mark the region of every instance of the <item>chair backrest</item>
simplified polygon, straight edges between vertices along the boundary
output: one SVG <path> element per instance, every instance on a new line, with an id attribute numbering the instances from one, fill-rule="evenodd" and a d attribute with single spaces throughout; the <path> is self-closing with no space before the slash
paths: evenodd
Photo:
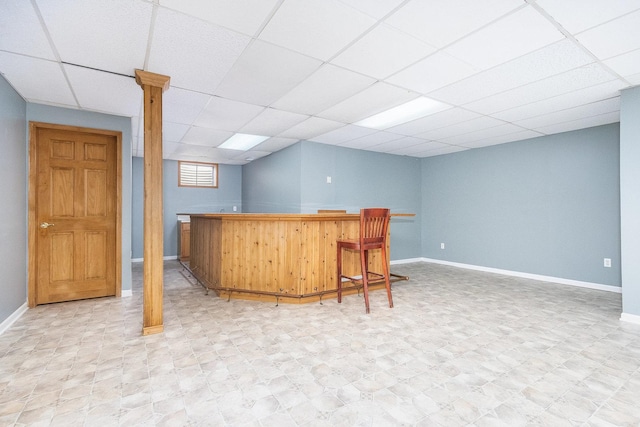
<path id="1" fill-rule="evenodd" d="M 388 226 L 390 218 L 390 210 L 386 208 L 363 208 L 360 212 L 360 241 L 361 245 L 368 244 L 385 243 L 386 241 Z"/>

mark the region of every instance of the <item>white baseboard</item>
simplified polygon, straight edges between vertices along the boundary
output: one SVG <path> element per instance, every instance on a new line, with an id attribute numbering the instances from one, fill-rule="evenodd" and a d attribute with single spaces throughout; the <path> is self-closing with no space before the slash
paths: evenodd
<path id="1" fill-rule="evenodd" d="M 390 261 L 390 264 L 393 265 L 397 265 L 410 263 L 421 262 L 423 261 L 423 258 L 409 258 L 411 259 L 394 260 Z"/>
<path id="2" fill-rule="evenodd" d="M 640 325 L 640 315 L 636 315 L 627 313 L 622 313 L 620 319 L 620 321 L 622 321 L 635 324 Z"/>
<path id="3" fill-rule="evenodd" d="M 140 263 L 144 261 L 144 258 L 132 258 L 131 261 L 133 263 Z M 164 255 L 163 260 L 176 260 L 179 258 L 176 256 L 165 256 Z"/>
<path id="4" fill-rule="evenodd" d="M 131 297 L 132 295 L 132 290 L 130 289 L 128 290 L 122 290 L 121 293 L 121 297 Z"/>
<path id="5" fill-rule="evenodd" d="M 481 271 L 505 275 L 536 280 L 574 286 L 611 292 L 617 293 L 621 293 L 622 291 L 621 287 L 574 280 L 528 273 L 519 272 L 494 268 L 472 265 L 460 263 L 427 258 L 421 258 L 422 261 L 427 262 Z"/>
<path id="6" fill-rule="evenodd" d="M 28 309 L 27 301 L 21 306 L 19 308 L 0 324 L 0 336 L 14 324 Z"/>

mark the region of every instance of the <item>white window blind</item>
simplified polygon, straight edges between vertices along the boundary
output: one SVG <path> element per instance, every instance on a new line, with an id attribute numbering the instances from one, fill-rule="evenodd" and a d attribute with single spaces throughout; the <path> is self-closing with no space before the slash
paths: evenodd
<path id="1" fill-rule="evenodd" d="M 200 187 L 217 187 L 217 164 L 210 163 L 188 162 L 181 162 L 179 164 L 179 186 Z"/>

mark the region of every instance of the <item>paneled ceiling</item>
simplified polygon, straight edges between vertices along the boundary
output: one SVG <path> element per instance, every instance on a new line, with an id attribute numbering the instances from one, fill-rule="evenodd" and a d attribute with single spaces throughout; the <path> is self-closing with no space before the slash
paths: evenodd
<path id="1" fill-rule="evenodd" d="M 427 157 L 616 122 L 619 118 L 619 90 L 640 84 L 640 0 L 152 0 L 2 0 L 0 7 L 0 73 L 29 102 L 131 117 L 133 131 L 132 156 L 143 155 L 142 114 L 142 91 L 133 78 L 135 68 L 171 76 L 171 86 L 164 96 L 164 158 L 243 164 L 303 140 L 392 154 Z M 446 104 L 432 114 L 382 130 L 355 125 L 358 121 L 421 96 Z M 236 132 L 270 137 L 247 152 L 217 147 Z"/>

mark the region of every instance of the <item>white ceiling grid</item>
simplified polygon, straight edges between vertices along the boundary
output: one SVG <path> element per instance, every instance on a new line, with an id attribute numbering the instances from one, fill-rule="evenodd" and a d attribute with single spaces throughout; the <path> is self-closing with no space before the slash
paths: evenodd
<path id="1" fill-rule="evenodd" d="M 0 3 L 0 72 L 27 101 L 131 117 L 133 128 L 132 155 L 142 156 L 142 91 L 132 78 L 136 68 L 171 76 L 171 87 L 164 95 L 164 158 L 243 164 L 304 140 L 352 148 L 419 157 L 439 155 L 619 121 L 619 90 L 640 84 L 640 0 L 450 0 L 443 2 L 420 0 L 5 0 Z M 447 109 L 380 131 L 355 125 L 358 121 L 422 96 L 445 103 Z M 270 137 L 248 152 L 216 148 L 237 131 Z"/>

